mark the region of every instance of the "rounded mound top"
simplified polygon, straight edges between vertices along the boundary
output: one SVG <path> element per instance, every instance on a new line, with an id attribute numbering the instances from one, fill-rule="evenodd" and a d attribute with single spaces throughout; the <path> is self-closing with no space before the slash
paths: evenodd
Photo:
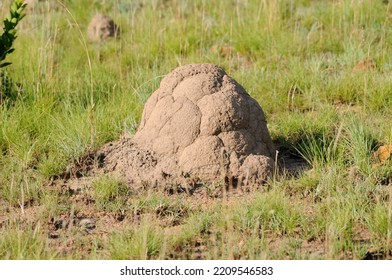
<path id="1" fill-rule="evenodd" d="M 236 81 L 229 77 L 223 69 L 213 64 L 192 64 L 179 67 L 166 76 L 161 82 L 159 89 L 152 94 L 145 105 L 140 126 L 134 137 L 134 142 L 143 149 L 152 151 L 161 157 L 172 159 L 163 172 L 168 175 L 179 170 L 184 174 L 189 174 L 208 180 L 212 180 L 228 174 L 237 177 L 243 172 L 249 172 L 257 169 L 252 176 L 265 178 L 271 170 L 272 160 L 275 150 L 269 135 L 264 114 L 260 106 Z M 245 160 L 250 155 L 254 156 L 252 160 Z M 243 166 L 250 164 L 255 167 Z"/>

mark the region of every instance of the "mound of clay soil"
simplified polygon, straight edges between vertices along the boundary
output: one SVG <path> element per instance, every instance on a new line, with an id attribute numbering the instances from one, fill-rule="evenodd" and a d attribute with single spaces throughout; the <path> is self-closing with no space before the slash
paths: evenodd
<path id="1" fill-rule="evenodd" d="M 98 13 L 92 19 L 88 27 L 87 32 L 88 39 L 93 42 L 100 42 L 105 40 L 111 37 L 117 37 L 119 34 L 119 28 L 110 17 L 106 16 L 102 14 Z"/>
<path id="2" fill-rule="evenodd" d="M 106 173 L 114 173 L 125 179 L 130 185 L 150 184 L 181 184 L 198 181 L 207 182 L 226 179 L 244 184 L 263 183 L 273 171 L 275 150 L 268 131 L 264 114 L 258 103 L 234 80 L 227 75 L 223 69 L 211 64 L 193 64 L 177 68 L 163 79 L 158 90 L 153 93 L 146 103 L 139 128 L 134 136 L 125 136 L 118 141 L 107 144 L 99 150 L 96 156 L 99 160 L 97 170 Z"/>

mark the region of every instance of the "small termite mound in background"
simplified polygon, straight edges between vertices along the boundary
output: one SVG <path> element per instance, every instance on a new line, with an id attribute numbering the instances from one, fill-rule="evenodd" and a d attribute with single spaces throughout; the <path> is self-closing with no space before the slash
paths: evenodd
<path id="1" fill-rule="evenodd" d="M 101 42 L 113 37 L 116 38 L 119 36 L 120 29 L 119 28 L 110 17 L 106 16 L 102 14 L 98 13 L 92 19 L 88 27 L 87 32 L 87 36 L 90 41 L 95 42 Z"/>

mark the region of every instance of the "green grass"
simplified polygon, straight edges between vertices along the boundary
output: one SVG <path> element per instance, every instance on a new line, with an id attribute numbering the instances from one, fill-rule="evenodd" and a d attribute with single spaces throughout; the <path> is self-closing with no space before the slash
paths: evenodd
<path id="1" fill-rule="evenodd" d="M 391 258 L 392 244 L 391 160 L 377 167 L 373 155 L 379 145 L 392 143 L 391 117 L 392 113 L 392 51 L 391 24 L 392 4 L 369 0 L 351 1 L 282 0 L 278 1 L 127 1 L 62 1 L 69 12 L 56 1 L 43 1 L 21 21 L 14 51 L 7 59 L 13 63 L 1 74 L 13 80 L 10 84 L 3 84 L 0 93 L 7 91 L 0 107 L 0 259 L 326 259 L 360 259 L 374 255 L 383 258 Z M 67 170 L 67 166 L 88 152 L 127 133 L 136 132 L 144 104 L 164 75 L 180 65 L 202 62 L 214 63 L 221 66 L 259 102 L 265 112 L 272 138 L 281 150 L 307 161 L 311 167 L 295 176 L 284 174 L 267 183 L 266 187 L 238 197 L 233 195 L 228 198 L 194 197 L 183 194 L 170 195 L 160 190 L 131 191 L 119 178 L 103 175 L 80 191 L 51 183 L 54 178 Z M 97 11 L 101 11 L 114 18 L 121 28 L 121 38 L 98 44 L 84 43 L 79 31 L 85 34 L 89 21 Z M 359 61 L 373 59 L 376 69 L 353 70 Z M 86 231 L 79 223 L 88 217 L 94 224 L 94 230 Z M 213 51 L 213 46 L 231 46 L 230 55 Z M 3 6 L 8 7 L 10 1 L 3 1 Z M 8 10 L 1 8 L 0 17 Z M 209 190 L 216 186 L 205 186 Z"/>
<path id="2" fill-rule="evenodd" d="M 122 206 L 126 203 L 131 193 L 128 186 L 120 180 L 106 176 L 98 179 L 92 183 L 92 187 L 94 191 L 95 205 L 96 203 L 97 208 L 108 211 L 120 210 Z"/>

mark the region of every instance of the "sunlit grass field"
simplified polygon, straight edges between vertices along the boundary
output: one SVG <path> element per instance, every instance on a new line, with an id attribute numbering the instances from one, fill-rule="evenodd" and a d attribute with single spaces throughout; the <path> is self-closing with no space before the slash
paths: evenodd
<path id="1" fill-rule="evenodd" d="M 374 0 L 245 0 L 241 1 L 163 0 L 69 1 L 36 1 L 34 8 L 27 6 L 25 17 L 20 24 L 14 52 L 7 58 L 12 64 L 2 70 L 0 117 L 0 259 L 392 259 L 392 159 L 380 162 L 375 153 L 379 146 L 392 144 L 392 1 Z M 87 153 L 124 134 L 136 132 L 145 102 L 164 76 L 178 66 L 190 63 L 213 63 L 222 67 L 258 101 L 266 115 L 270 132 L 278 150 L 282 167 L 288 158 L 306 161 L 306 167 L 295 172 L 280 172 L 264 185 L 257 188 L 214 195 L 223 184 L 205 185 L 204 195 L 170 194 L 159 188 L 135 192 L 120 179 L 108 176 L 98 178 L 80 192 L 54 181 Z M 98 11 L 109 16 L 122 28 L 119 38 L 97 43 L 87 41 L 86 32 L 90 20 Z M 8 14 L 10 1 L 0 1 L 0 19 Z"/>

